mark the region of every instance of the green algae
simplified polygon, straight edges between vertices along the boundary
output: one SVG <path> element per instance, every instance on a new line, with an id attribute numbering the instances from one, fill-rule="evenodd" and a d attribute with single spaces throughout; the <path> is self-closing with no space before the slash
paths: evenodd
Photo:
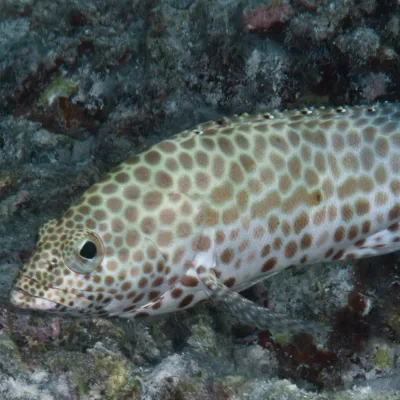
<path id="1" fill-rule="evenodd" d="M 198 387 L 195 383 L 191 382 L 180 382 L 174 387 L 173 392 L 171 398 L 174 400 L 185 400 L 190 398 L 194 398 L 194 397 L 198 391 Z"/>
<path id="2" fill-rule="evenodd" d="M 240 392 L 241 389 L 246 382 L 246 378 L 244 376 L 238 375 L 229 375 L 224 378 L 219 384 L 219 389 L 222 393 L 223 395 L 231 397 Z"/>
<path id="3" fill-rule="evenodd" d="M 400 335 L 400 312 L 395 310 L 393 310 L 387 314 L 386 321 L 387 319 L 386 323 L 398 334 L 396 335 Z"/>
<path id="4" fill-rule="evenodd" d="M 377 347 L 373 356 L 373 360 L 375 364 L 376 365 L 383 369 L 388 368 L 392 366 L 392 362 L 390 354 L 389 349 L 385 347 Z"/>
<path id="5" fill-rule="evenodd" d="M 43 107 L 50 106 L 54 103 L 54 101 L 61 97 L 70 98 L 78 92 L 78 87 L 76 83 L 72 81 L 67 80 L 58 75 L 47 87 L 43 93 L 39 97 L 38 105 Z"/>
<path id="6" fill-rule="evenodd" d="M 290 343 L 291 341 L 291 334 L 283 332 L 277 332 L 277 333 L 273 335 L 273 339 L 277 344 L 281 344 L 281 345 Z"/>
<path id="7" fill-rule="evenodd" d="M 118 395 L 127 382 L 127 378 L 125 362 L 121 358 L 117 356 L 105 356 L 107 357 L 100 358 L 95 361 L 95 370 L 99 373 L 104 373 L 105 370 L 108 377 L 104 382 L 105 392 L 108 399 L 113 400 L 118 399 Z"/>
<path id="8" fill-rule="evenodd" d="M 7 353 L 14 360 L 20 361 L 21 357 L 19 349 L 15 342 L 14 342 L 8 335 L 4 334 L 0 336 L 0 352 L 3 354 Z"/>
<path id="9" fill-rule="evenodd" d="M 29 325 L 33 327 L 37 327 L 42 326 L 45 324 L 45 320 L 44 320 L 43 316 L 33 312 L 30 316 L 29 319 Z"/>

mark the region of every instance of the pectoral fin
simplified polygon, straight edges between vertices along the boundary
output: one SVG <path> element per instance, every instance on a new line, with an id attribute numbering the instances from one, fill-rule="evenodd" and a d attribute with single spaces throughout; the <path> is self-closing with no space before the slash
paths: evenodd
<path id="1" fill-rule="evenodd" d="M 311 323 L 301 320 L 292 318 L 286 314 L 269 310 L 256 304 L 245 298 L 238 293 L 231 290 L 218 280 L 213 270 L 199 266 L 196 270 L 199 277 L 203 283 L 210 292 L 210 298 L 217 306 L 220 309 L 228 312 L 238 320 L 241 324 L 254 326 L 263 330 L 270 330 L 276 332 L 289 332 L 293 333 L 297 332 L 318 333 L 326 332 L 330 329 L 327 326 L 316 323 Z"/>

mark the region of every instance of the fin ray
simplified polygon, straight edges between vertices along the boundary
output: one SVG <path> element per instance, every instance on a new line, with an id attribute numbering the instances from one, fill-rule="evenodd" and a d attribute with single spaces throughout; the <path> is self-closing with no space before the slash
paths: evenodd
<path id="1" fill-rule="evenodd" d="M 197 270 L 199 277 L 211 293 L 210 299 L 217 304 L 220 309 L 230 313 L 233 316 L 242 324 L 255 326 L 260 329 L 267 330 L 293 332 L 322 333 L 330 330 L 327 326 L 320 324 L 292 318 L 286 314 L 269 310 L 256 304 L 245 298 L 237 292 L 233 292 L 221 282 L 217 278 L 215 274 L 212 270 L 202 267 L 198 267 Z"/>

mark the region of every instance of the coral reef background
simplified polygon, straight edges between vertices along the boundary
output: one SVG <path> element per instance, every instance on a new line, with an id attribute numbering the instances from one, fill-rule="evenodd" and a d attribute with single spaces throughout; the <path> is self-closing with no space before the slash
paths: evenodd
<path id="1" fill-rule="evenodd" d="M 129 155 L 199 122 L 231 114 L 318 105 L 336 106 L 400 100 L 400 3 L 396 0 L 294 0 L 290 1 L 180 0 L 93 0 L 83 1 L 39 0 L 0 0 L 0 398 L 15 399 L 279 399 L 399 399 L 400 262 L 397 254 L 350 263 L 309 267 L 284 273 L 245 292 L 248 298 L 304 318 L 330 322 L 334 330 L 328 338 L 312 338 L 300 334 L 290 340 L 237 325 L 234 319 L 206 306 L 148 322 L 97 319 L 83 320 L 17 311 L 9 307 L 8 294 L 14 276 L 33 248 L 39 227 L 47 220 L 58 216 L 106 171 Z"/>

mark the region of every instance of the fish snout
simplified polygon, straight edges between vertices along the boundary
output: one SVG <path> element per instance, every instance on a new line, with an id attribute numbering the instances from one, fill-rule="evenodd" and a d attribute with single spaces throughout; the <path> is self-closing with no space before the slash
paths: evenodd
<path id="1" fill-rule="evenodd" d="M 23 290 L 15 286 L 11 291 L 10 296 L 10 301 L 13 306 L 23 309 L 40 310 L 47 310 L 49 311 L 55 309 L 56 303 L 50 300 L 43 298 L 34 296 Z"/>

